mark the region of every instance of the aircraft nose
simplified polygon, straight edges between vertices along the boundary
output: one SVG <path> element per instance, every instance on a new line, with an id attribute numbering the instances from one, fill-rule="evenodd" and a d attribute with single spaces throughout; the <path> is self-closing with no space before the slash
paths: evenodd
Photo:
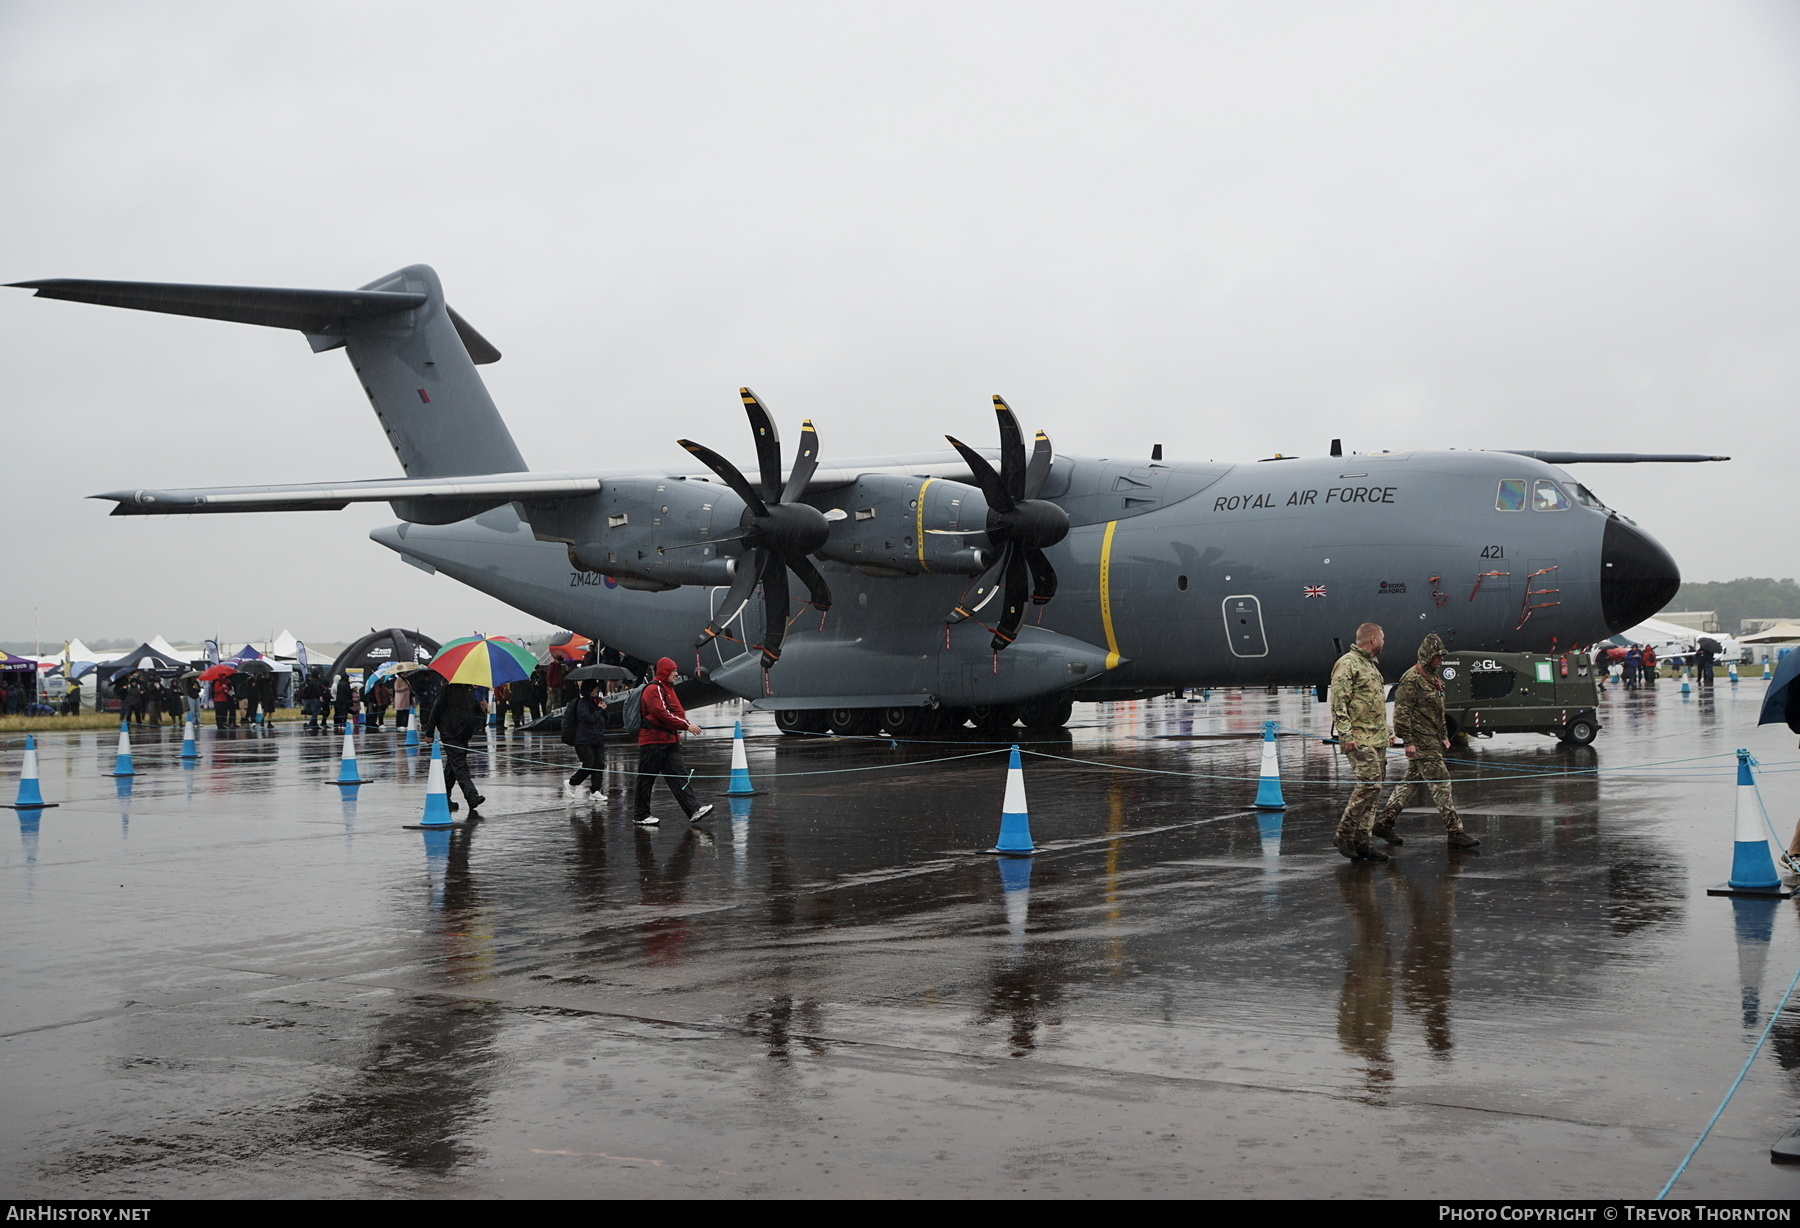
<path id="1" fill-rule="evenodd" d="M 1601 600 L 1604 621 L 1611 632 L 1617 634 L 1639 624 L 1662 610 L 1675 595 L 1680 585 L 1680 574 L 1674 559 L 1659 543 L 1638 529 L 1614 517 L 1606 524 L 1602 550 Z"/>

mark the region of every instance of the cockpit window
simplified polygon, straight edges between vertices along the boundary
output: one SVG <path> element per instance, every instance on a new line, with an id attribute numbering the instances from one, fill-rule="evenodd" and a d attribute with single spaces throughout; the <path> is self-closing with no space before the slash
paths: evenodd
<path id="1" fill-rule="evenodd" d="M 1571 483 L 1569 489 L 1577 502 L 1586 507 L 1603 511 L 1610 510 L 1588 488 L 1580 484 Z"/>
<path id="2" fill-rule="evenodd" d="M 1527 482 L 1523 479 L 1503 479 L 1499 483 L 1495 506 L 1498 511 L 1517 511 L 1525 509 Z"/>
<path id="3" fill-rule="evenodd" d="M 1568 498 L 1556 483 L 1540 478 L 1535 484 L 1534 511 L 1559 511 L 1568 510 L 1572 506 Z"/>

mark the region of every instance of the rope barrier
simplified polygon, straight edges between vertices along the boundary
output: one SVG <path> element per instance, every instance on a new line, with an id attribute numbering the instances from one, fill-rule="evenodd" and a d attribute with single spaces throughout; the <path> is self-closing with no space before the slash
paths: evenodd
<path id="1" fill-rule="evenodd" d="M 1685 1170 L 1711 1132 L 1751 1068 L 1796 987 L 1800 985 L 1800 970 L 1797 970 L 1794 978 L 1774 1010 L 1745 1063 L 1705 1127 L 1664 1186 L 1656 1196 L 1657 1201 L 1664 1199 Z"/>

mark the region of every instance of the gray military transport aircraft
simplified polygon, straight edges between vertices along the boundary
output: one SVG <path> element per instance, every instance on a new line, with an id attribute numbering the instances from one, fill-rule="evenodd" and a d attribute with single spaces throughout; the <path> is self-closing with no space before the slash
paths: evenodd
<path id="1" fill-rule="evenodd" d="M 1708 460 L 1721 457 L 1559 452 L 1409 451 L 1289 458 L 1249 464 L 1055 456 L 1041 431 L 1029 455 L 1014 413 L 996 396 L 1000 446 L 824 462 L 810 421 L 785 469 L 775 421 L 752 392 L 742 390 L 758 460 L 753 478 L 704 445 L 680 441 L 699 465 L 582 473 L 529 471 L 476 369 L 501 354 L 448 305 L 434 270 L 415 264 L 351 292 L 62 279 L 17 283 L 43 297 L 300 330 L 316 352 L 344 348 L 406 476 L 348 482 L 109 492 L 115 516 L 340 509 L 352 502 L 388 502 L 399 521 L 370 535 L 406 559 L 640 658 L 674 657 L 697 680 L 696 703 L 741 696 L 774 711 L 783 730 L 914 734 L 962 723 L 1056 729 L 1075 701 L 1142 697 L 1198 685 L 1321 684 L 1358 622 L 1379 621 L 1400 646 L 1434 630 L 1455 648 L 1544 652 L 1588 644 L 1635 625 L 1664 606 L 1680 584 L 1676 563 L 1658 543 L 1555 466 L 1579 461 Z"/>

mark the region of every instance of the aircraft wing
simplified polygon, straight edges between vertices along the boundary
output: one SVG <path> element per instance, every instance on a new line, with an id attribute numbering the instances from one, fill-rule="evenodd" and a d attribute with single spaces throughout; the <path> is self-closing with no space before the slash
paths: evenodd
<path id="1" fill-rule="evenodd" d="M 1731 457 L 1700 454 L 1604 452 L 1581 452 L 1544 450 L 1496 449 L 1496 451 L 1519 455 L 1555 465 L 1582 463 L 1686 463 L 1728 461 Z"/>
<path id="2" fill-rule="evenodd" d="M 325 510 L 339 510 L 353 502 L 420 501 L 497 506 L 510 501 L 595 494 L 602 488 L 601 478 L 590 476 L 550 476 L 528 473 L 511 473 L 442 478 L 407 478 L 364 480 L 347 482 L 115 491 L 90 497 L 117 503 L 112 515 L 155 515 Z"/>

